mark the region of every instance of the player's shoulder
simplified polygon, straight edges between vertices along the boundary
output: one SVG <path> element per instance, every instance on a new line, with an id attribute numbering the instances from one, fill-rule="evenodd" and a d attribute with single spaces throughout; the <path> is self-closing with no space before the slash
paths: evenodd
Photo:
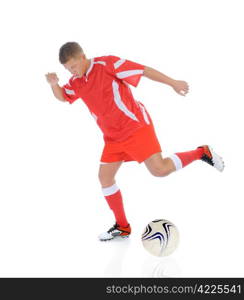
<path id="1" fill-rule="evenodd" d="M 105 56 L 96 57 L 94 58 L 94 62 L 105 62 L 106 64 L 113 63 L 119 60 L 120 58 L 118 56 L 112 55 L 103 55 Z"/>
<path id="2" fill-rule="evenodd" d="M 103 55 L 105 56 L 95 57 L 93 60 L 95 65 L 102 64 L 104 67 L 104 71 L 109 73 L 112 74 L 114 73 L 114 68 L 115 62 L 119 60 L 120 58 L 116 56 L 112 55 Z"/>

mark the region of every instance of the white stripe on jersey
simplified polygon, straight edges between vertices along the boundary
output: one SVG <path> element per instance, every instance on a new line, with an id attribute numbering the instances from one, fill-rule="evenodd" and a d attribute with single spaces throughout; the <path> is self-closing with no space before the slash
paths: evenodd
<path id="1" fill-rule="evenodd" d="M 120 79 L 121 79 L 135 75 L 139 74 L 143 74 L 143 70 L 130 70 L 128 71 L 124 71 L 116 73 L 116 76 Z"/>
<path id="2" fill-rule="evenodd" d="M 127 116 L 134 120 L 139 122 L 135 115 L 130 111 L 128 109 L 123 102 L 120 95 L 119 90 L 119 86 L 117 82 L 113 80 L 112 85 L 114 97 L 114 100 L 119 109 L 124 112 Z"/>
<path id="3" fill-rule="evenodd" d="M 116 69 L 120 67 L 126 60 L 125 59 L 122 59 L 118 60 L 118 61 L 114 63 L 114 68 Z"/>
<path id="4" fill-rule="evenodd" d="M 150 122 L 148 118 L 147 114 L 144 107 L 139 103 L 138 103 L 143 115 L 144 119 L 147 124 L 150 124 Z"/>
<path id="5" fill-rule="evenodd" d="M 96 121 L 97 121 L 98 118 L 92 111 L 91 114 Z"/>
<path id="6" fill-rule="evenodd" d="M 106 62 L 102 61 L 96 61 L 98 62 L 94 62 L 94 64 L 99 64 L 106 65 Z"/>
<path id="7" fill-rule="evenodd" d="M 75 95 L 75 94 L 74 90 L 72 90 L 65 88 L 65 91 L 67 95 Z"/>
<path id="8" fill-rule="evenodd" d="M 74 76 L 72 80 L 73 81 L 78 78 L 81 78 L 78 76 Z"/>

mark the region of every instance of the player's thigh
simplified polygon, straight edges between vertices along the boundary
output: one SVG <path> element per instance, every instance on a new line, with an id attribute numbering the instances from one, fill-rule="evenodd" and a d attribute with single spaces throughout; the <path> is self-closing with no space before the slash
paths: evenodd
<path id="1" fill-rule="evenodd" d="M 154 175 L 156 175 L 156 176 L 162 173 L 162 171 L 164 168 L 164 160 L 162 156 L 161 152 L 159 152 L 152 155 L 147 159 L 144 162 L 144 163 L 149 171 Z"/>
<path id="2" fill-rule="evenodd" d="M 123 161 L 117 161 L 119 162 L 114 162 L 110 163 L 100 164 L 99 169 L 98 176 L 100 181 L 103 186 L 113 184 L 114 182 L 114 178 L 117 172 L 121 165 L 122 165 Z"/>

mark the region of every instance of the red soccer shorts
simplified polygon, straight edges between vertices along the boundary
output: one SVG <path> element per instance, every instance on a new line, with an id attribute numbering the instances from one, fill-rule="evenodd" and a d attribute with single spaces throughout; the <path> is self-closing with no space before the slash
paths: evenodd
<path id="1" fill-rule="evenodd" d="M 101 158 L 101 162 L 107 163 L 121 161 L 136 161 L 140 163 L 147 159 L 153 154 L 160 152 L 162 152 L 161 147 L 157 138 L 153 124 L 151 124 L 139 129 L 128 138 L 124 141 L 120 142 L 115 142 L 111 143 L 109 142 L 105 143 L 105 144 Z"/>

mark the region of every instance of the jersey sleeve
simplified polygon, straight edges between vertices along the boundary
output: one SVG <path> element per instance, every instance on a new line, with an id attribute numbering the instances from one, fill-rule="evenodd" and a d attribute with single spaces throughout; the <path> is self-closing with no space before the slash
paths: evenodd
<path id="1" fill-rule="evenodd" d="M 65 84 L 62 88 L 64 98 L 71 104 L 79 98 L 79 96 L 77 96 L 74 88 L 72 85 L 72 78 L 71 80 L 70 78 L 69 83 Z"/>
<path id="2" fill-rule="evenodd" d="M 113 73 L 117 78 L 122 80 L 135 87 L 137 87 L 145 68 L 145 66 L 141 64 L 125 59 L 122 59 L 118 57 L 109 55 L 108 58 L 110 62 L 110 66 L 112 69 Z"/>

